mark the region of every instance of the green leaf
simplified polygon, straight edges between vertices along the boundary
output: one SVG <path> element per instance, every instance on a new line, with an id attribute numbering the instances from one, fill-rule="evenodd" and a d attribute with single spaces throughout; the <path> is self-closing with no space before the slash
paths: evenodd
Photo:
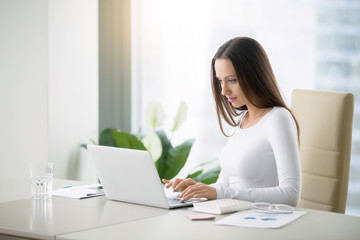
<path id="1" fill-rule="evenodd" d="M 112 137 L 116 144 L 116 147 L 133 149 L 142 150 L 146 150 L 145 146 L 144 145 L 136 136 L 125 132 L 121 132 L 116 130 L 113 130 L 112 133 Z"/>
<path id="2" fill-rule="evenodd" d="M 157 160 L 156 165 L 157 170 L 159 175 L 161 179 L 165 177 L 164 176 L 165 167 L 169 150 L 172 148 L 172 145 L 169 139 L 164 131 L 160 130 L 159 129 L 156 133 L 160 139 L 162 147 L 162 153 L 159 159 Z"/>
<path id="3" fill-rule="evenodd" d="M 171 179 L 176 176 L 185 164 L 195 139 L 191 139 L 186 141 L 174 148 L 169 149 L 169 150 L 168 154 L 164 160 L 164 165 L 163 178 L 167 179 Z"/>
<path id="4" fill-rule="evenodd" d="M 193 173 L 188 175 L 187 178 L 189 178 L 193 179 L 199 175 L 204 171 L 202 170 L 198 170 L 200 171 L 197 171 Z"/>
<path id="5" fill-rule="evenodd" d="M 217 166 L 207 171 L 200 174 L 193 178 L 193 180 L 197 182 L 201 182 L 205 184 L 211 184 L 216 182 L 219 176 L 221 168 L 219 167 L 221 166 Z M 191 175 L 187 176 L 190 177 L 190 176 Z"/>
<path id="6" fill-rule="evenodd" d="M 107 128 L 100 133 L 99 138 L 99 145 L 108 146 L 116 147 L 116 143 L 114 139 L 113 140 L 112 132 L 117 130 L 113 129 Z"/>

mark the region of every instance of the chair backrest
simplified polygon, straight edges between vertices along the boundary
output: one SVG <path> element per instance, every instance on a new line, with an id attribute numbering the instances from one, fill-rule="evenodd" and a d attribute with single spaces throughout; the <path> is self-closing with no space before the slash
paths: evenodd
<path id="1" fill-rule="evenodd" d="M 300 126 L 300 156 L 302 168 L 302 192 L 299 207 L 323 210 L 341 213 L 345 212 L 348 187 L 350 165 L 353 115 L 354 107 L 354 96 L 350 93 L 332 92 L 308 90 L 294 90 L 292 94 L 291 108 Z"/>

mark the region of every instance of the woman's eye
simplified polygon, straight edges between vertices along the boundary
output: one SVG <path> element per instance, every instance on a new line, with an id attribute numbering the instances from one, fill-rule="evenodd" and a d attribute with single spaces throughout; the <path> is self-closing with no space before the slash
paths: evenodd
<path id="1" fill-rule="evenodd" d="M 234 83 L 238 80 L 234 79 L 230 79 L 229 81 L 230 83 Z"/>

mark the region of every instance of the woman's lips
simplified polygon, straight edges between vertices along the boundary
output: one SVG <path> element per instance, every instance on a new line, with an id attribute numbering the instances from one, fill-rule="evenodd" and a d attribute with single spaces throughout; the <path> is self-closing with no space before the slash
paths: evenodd
<path id="1" fill-rule="evenodd" d="M 229 103 L 230 102 L 233 102 L 236 98 L 237 97 L 233 98 L 228 98 Z"/>

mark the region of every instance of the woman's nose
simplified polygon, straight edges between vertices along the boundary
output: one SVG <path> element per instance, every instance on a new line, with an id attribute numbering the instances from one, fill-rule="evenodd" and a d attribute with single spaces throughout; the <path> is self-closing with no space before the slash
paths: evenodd
<path id="1" fill-rule="evenodd" d="M 221 93 L 223 96 L 227 95 L 228 91 L 228 89 L 224 83 L 221 87 Z"/>

